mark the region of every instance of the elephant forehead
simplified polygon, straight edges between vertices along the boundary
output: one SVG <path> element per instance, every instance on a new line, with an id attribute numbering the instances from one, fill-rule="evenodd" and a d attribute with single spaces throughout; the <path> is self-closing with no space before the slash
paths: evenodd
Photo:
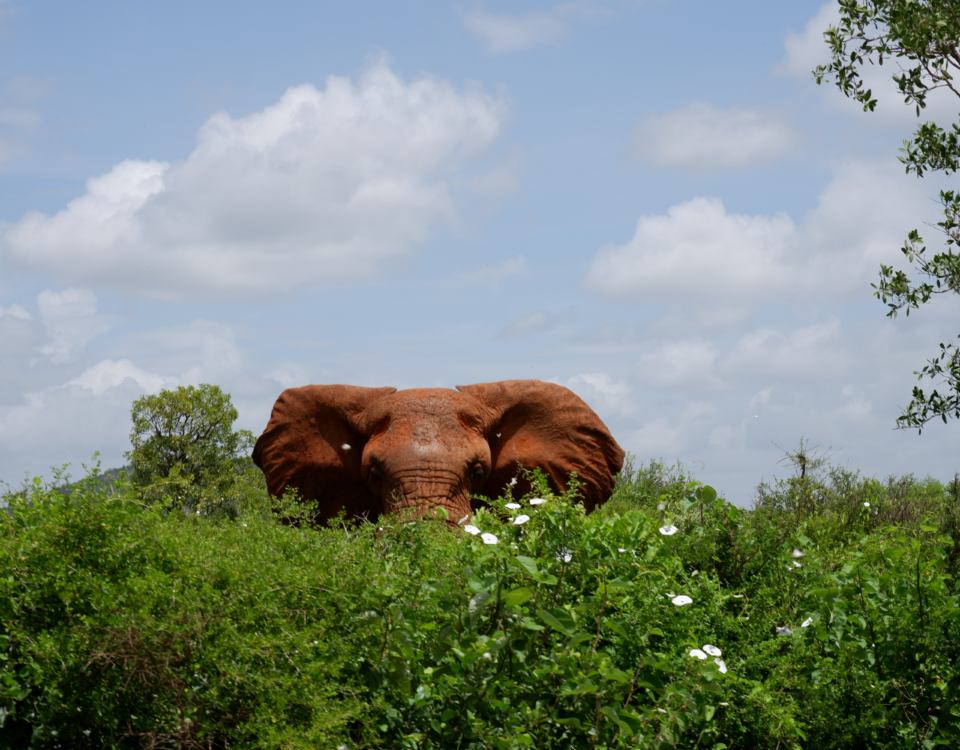
<path id="1" fill-rule="evenodd" d="M 425 437 L 432 435 L 436 437 L 440 432 L 468 428 L 479 427 L 480 421 L 479 408 L 475 401 L 466 398 L 457 391 L 439 388 L 411 389 L 398 392 L 377 400 L 370 408 L 368 416 L 374 422 L 389 421 L 391 428 L 402 425 L 404 430 L 409 431 L 413 430 Z"/>

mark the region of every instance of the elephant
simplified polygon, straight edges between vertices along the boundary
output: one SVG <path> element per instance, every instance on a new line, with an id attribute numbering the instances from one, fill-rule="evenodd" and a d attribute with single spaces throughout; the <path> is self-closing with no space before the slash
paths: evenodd
<path id="1" fill-rule="evenodd" d="M 403 390 L 343 385 L 310 385 L 285 390 L 276 401 L 268 425 L 254 447 L 252 458 L 264 474 L 270 495 L 278 497 L 291 487 L 305 500 L 318 501 L 313 523 L 323 525 L 343 511 L 347 518 L 375 520 L 385 513 L 416 517 L 444 515 L 451 525 L 464 522 L 483 501 L 474 496 L 498 497 L 511 485 L 518 498 L 531 489 L 519 469 L 542 468 L 554 493 L 566 490 L 571 472 L 576 472 L 582 504 L 588 513 L 609 499 L 626 455 L 600 419 L 586 403 L 564 386 L 536 380 L 514 380 L 463 386 Z"/>

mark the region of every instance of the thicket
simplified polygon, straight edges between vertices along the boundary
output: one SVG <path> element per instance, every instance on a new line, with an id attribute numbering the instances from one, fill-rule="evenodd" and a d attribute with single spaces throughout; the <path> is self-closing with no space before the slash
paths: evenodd
<path id="1" fill-rule="evenodd" d="M 569 494 L 553 497 L 541 481 L 530 497 L 496 499 L 455 534 L 440 519 L 316 529 L 294 523 L 310 512 L 289 498 L 279 504 L 247 492 L 243 508 L 169 512 L 170 503 L 147 496 L 124 480 L 35 481 L 9 497 L 0 522 L 0 746 L 47 748 L 835 748 L 924 748 L 960 743 L 960 616 L 956 589 L 959 485 L 903 478 L 880 481 L 822 463 L 759 487 L 753 510 L 738 509 L 676 467 L 653 462 L 624 468 L 610 503 L 587 517 Z"/>

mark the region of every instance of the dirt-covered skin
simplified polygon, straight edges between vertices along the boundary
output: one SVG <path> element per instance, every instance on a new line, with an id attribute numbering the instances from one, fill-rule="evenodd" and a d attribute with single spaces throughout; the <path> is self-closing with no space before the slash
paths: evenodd
<path id="1" fill-rule="evenodd" d="M 442 507 L 452 525 L 473 511 L 471 495 L 499 496 L 514 479 L 519 479 L 514 492 L 527 491 L 518 468 L 542 468 L 556 491 L 563 492 L 573 471 L 579 478 L 584 506 L 590 510 L 606 501 L 613 490 L 613 477 L 622 467 L 624 453 L 597 415 L 568 388 L 535 380 L 521 380 L 443 388 L 404 390 L 338 385 L 314 385 L 285 390 L 276 402 L 268 426 L 256 444 L 252 458 L 264 472 L 271 494 L 278 496 L 291 486 L 305 499 L 319 501 L 320 511 L 315 521 L 322 523 L 344 510 L 347 517 L 373 519 L 383 513 L 435 514 Z"/>

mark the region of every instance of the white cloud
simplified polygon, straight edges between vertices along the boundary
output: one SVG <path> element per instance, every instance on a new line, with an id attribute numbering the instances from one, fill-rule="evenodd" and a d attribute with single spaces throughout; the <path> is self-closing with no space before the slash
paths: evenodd
<path id="1" fill-rule="evenodd" d="M 701 339 L 663 342 L 643 354 L 639 361 L 633 366 L 631 374 L 633 380 L 646 387 L 668 389 L 680 389 L 696 391 L 715 391 L 722 388 L 722 383 L 715 373 L 715 364 L 720 354 L 718 347 L 712 342 Z"/>
<path id="2" fill-rule="evenodd" d="M 467 28 L 483 41 L 489 54 L 498 54 L 523 50 L 541 44 L 555 41 L 566 34 L 566 25 L 561 15 L 556 8 L 550 11 L 535 11 L 523 16 L 488 13 L 480 7 L 461 15 Z"/>
<path id="3" fill-rule="evenodd" d="M 108 317 L 97 314 L 96 295 L 88 289 L 69 288 L 59 292 L 44 290 L 38 296 L 37 301 L 41 319 L 48 330 L 49 340 L 40 351 L 50 357 L 51 361 L 56 364 L 65 362 L 76 356 L 90 340 L 110 329 Z"/>
<path id="4" fill-rule="evenodd" d="M 743 168 L 773 161 L 793 149 L 801 139 L 801 133 L 780 117 L 764 112 L 738 109 L 721 110 L 704 103 L 694 102 L 681 109 L 665 114 L 651 114 L 641 120 L 636 131 L 636 149 L 641 156 L 659 166 L 698 170 L 726 168 Z"/>
<path id="5" fill-rule="evenodd" d="M 718 370 L 724 375 L 737 378 L 774 377 L 781 380 L 798 379 L 817 380 L 842 378 L 852 363 L 841 336 L 841 325 L 838 319 L 829 322 L 803 327 L 788 333 L 769 328 L 761 328 L 745 334 L 730 351 L 723 356 L 718 364 Z"/>
<path id="6" fill-rule="evenodd" d="M 499 136 L 506 114 L 506 105 L 472 85 L 460 92 L 444 82 L 427 76 L 406 84 L 383 61 L 370 68 L 357 83 L 331 75 L 323 92 L 308 84 L 289 89 L 275 105 L 237 120 L 222 112 L 212 116 L 199 131 L 197 147 L 185 161 L 174 163 L 128 160 L 88 182 L 87 192 L 53 217 L 31 211 L 5 233 L 6 255 L 10 261 L 69 283 L 96 284 L 167 299 L 185 296 L 232 298 L 283 292 L 297 286 L 365 278 L 382 272 L 385 263 L 412 253 L 438 224 L 456 221 L 457 209 L 451 182 L 463 165 Z"/>
<path id="7" fill-rule="evenodd" d="M 616 381 L 608 374 L 604 372 L 595 372 L 577 375 L 567 380 L 564 384 L 591 406 L 603 419 L 613 419 L 636 415 L 640 409 L 632 398 L 632 389 L 625 381 Z"/>
<path id="8" fill-rule="evenodd" d="M 175 387 L 178 383 L 176 378 L 162 376 L 147 372 L 136 366 L 128 359 L 116 361 L 107 358 L 67 383 L 67 385 L 76 385 L 89 390 L 98 396 L 108 389 L 116 387 L 123 383 L 128 378 L 136 382 L 139 387 L 146 393 L 156 393 L 165 388 Z"/>
<path id="9" fill-rule="evenodd" d="M 0 317 L 7 316 L 24 320 L 30 320 L 31 317 L 27 311 L 21 306 L 16 303 L 8 308 L 4 308 L 0 307 Z"/>
<path id="10" fill-rule="evenodd" d="M 624 448 L 639 457 L 662 458 L 671 460 L 690 448 L 696 437 L 707 432 L 717 418 L 719 410 L 714 404 L 702 401 L 688 401 L 681 412 L 676 418 L 659 417 L 647 422 L 627 436 L 623 444 Z"/>
<path id="11" fill-rule="evenodd" d="M 812 71 L 819 65 L 828 63 L 830 59 L 830 50 L 824 39 L 823 34 L 829 27 L 838 25 L 840 20 L 839 5 L 835 2 L 826 2 L 806 24 L 803 31 L 790 33 L 784 38 L 784 49 L 785 55 L 776 68 L 779 72 L 813 80 Z"/>
<path id="12" fill-rule="evenodd" d="M 197 384 L 205 382 L 219 383 L 231 380 L 242 373 L 243 362 L 235 331 L 231 326 L 209 320 L 197 320 L 192 323 L 138 334 L 136 344 L 143 348 L 142 355 L 145 360 L 155 350 L 162 352 L 161 357 L 153 359 L 151 369 L 178 373 L 179 381 L 185 384 Z"/>
<path id="13" fill-rule="evenodd" d="M 819 204 L 799 226 L 784 213 L 772 216 L 729 214 L 718 198 L 696 198 L 670 208 L 665 215 L 640 217 L 633 238 L 624 245 L 602 248 L 592 261 L 584 282 L 587 289 L 621 300 L 639 303 L 692 300 L 704 307 L 818 299 L 846 299 L 861 295 L 874 279 L 880 262 L 899 263 L 899 248 L 908 232 L 924 220 L 935 221 L 937 207 L 927 199 L 923 186 L 893 165 L 880 167 L 862 162 L 842 165 L 820 195 Z"/>
<path id="14" fill-rule="evenodd" d="M 500 331 L 498 337 L 502 339 L 516 339 L 535 334 L 548 334 L 557 332 L 560 328 L 561 320 L 560 316 L 552 312 L 540 310 L 521 317 L 517 320 Z"/>
<path id="15" fill-rule="evenodd" d="M 595 0 L 575 0 L 559 4 L 545 11 L 533 11 L 523 15 L 489 13 L 481 7 L 460 14 L 466 27 L 483 42 L 488 52 L 493 55 L 525 50 L 539 45 L 553 43 L 566 36 L 569 30 L 568 23 L 574 20 L 609 17 L 612 11 Z"/>
<path id="16" fill-rule="evenodd" d="M 695 198 L 669 209 L 666 216 L 642 216 L 638 222 L 634 237 L 625 246 L 602 248 L 590 265 L 585 283 L 591 290 L 622 299 L 643 303 L 694 297 L 732 301 L 750 295 L 779 296 L 792 279 L 789 266 L 789 253 L 795 240 L 796 228 L 792 220 L 782 213 L 772 217 L 728 214 L 718 198 Z"/>

